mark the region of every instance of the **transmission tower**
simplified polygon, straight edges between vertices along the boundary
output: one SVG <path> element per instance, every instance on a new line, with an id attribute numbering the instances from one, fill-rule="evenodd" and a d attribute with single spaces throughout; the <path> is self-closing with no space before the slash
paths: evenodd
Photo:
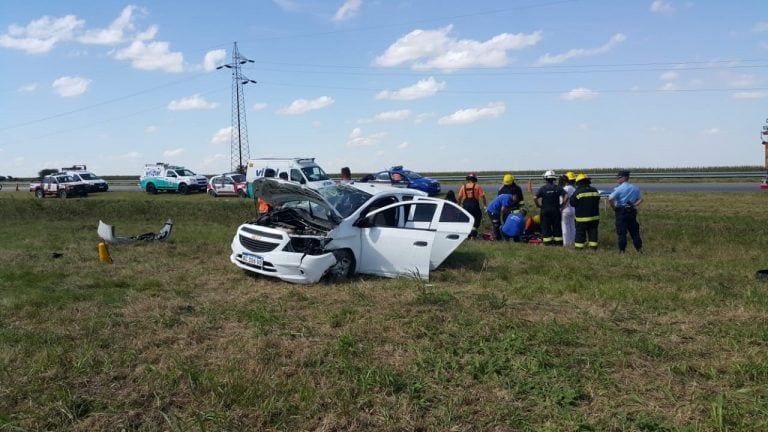
<path id="1" fill-rule="evenodd" d="M 249 83 L 256 83 L 256 81 L 250 79 L 241 73 L 241 65 L 255 62 L 246 58 L 240 54 L 237 45 L 235 41 L 232 53 L 232 62 L 217 67 L 217 69 L 227 68 L 232 70 L 232 98 L 231 131 L 230 141 L 231 145 L 231 170 L 245 174 L 246 169 L 245 164 L 250 157 L 246 117 L 245 100 L 243 90 L 243 86 Z"/>

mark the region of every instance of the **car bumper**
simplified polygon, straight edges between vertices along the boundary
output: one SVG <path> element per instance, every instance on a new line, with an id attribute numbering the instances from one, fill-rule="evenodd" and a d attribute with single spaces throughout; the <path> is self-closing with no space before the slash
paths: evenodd
<path id="1" fill-rule="evenodd" d="M 108 186 L 107 183 L 103 183 L 99 184 L 93 184 L 89 185 L 89 192 L 104 192 L 108 190 Z"/>
<path id="2" fill-rule="evenodd" d="M 309 284 L 318 282 L 332 266 L 337 262 L 332 252 L 320 255 L 309 255 L 293 252 L 271 252 L 257 255 L 263 257 L 263 265 L 258 267 L 242 260 L 242 252 L 251 253 L 243 249 L 237 242 L 233 242 L 232 248 L 233 252 L 229 258 L 232 263 L 246 271 L 277 278 L 292 283 Z"/>

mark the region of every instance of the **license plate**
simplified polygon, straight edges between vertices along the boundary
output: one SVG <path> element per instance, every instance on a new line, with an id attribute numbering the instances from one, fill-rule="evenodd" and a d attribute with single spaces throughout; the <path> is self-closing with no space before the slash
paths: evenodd
<path id="1" fill-rule="evenodd" d="M 258 268 L 262 268 L 263 266 L 263 257 L 247 253 L 243 253 L 241 256 L 241 260 L 246 263 L 257 267 Z"/>

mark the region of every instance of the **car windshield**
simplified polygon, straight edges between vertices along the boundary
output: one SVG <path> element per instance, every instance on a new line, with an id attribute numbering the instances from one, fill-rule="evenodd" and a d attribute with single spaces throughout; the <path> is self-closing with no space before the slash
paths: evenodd
<path id="1" fill-rule="evenodd" d="M 190 170 L 186 169 L 177 169 L 175 170 L 178 176 L 195 176 L 196 174 Z"/>
<path id="2" fill-rule="evenodd" d="M 330 179 L 327 174 L 323 171 L 321 167 L 317 166 L 313 166 L 309 167 L 305 167 L 301 169 L 307 179 L 312 182 L 317 181 L 328 180 Z"/>
<path id="3" fill-rule="evenodd" d="M 99 179 L 98 177 L 91 173 L 79 173 L 79 176 L 84 180 L 95 180 Z"/>
<path id="4" fill-rule="evenodd" d="M 423 178 L 422 176 L 415 172 L 405 170 L 407 171 L 403 171 L 403 174 L 408 178 L 411 180 L 414 180 Z"/>
<path id="5" fill-rule="evenodd" d="M 246 179 L 245 175 L 239 174 L 235 174 L 230 176 L 234 182 L 240 183 L 246 181 Z"/>
<path id="6" fill-rule="evenodd" d="M 373 195 L 350 186 L 343 185 L 331 186 L 318 189 L 318 191 L 328 203 L 332 205 L 335 209 L 343 218 L 347 218 L 365 203 Z"/>

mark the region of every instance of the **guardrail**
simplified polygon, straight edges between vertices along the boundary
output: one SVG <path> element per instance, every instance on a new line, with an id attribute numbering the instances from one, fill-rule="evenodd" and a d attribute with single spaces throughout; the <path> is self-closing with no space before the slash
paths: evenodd
<path id="1" fill-rule="evenodd" d="M 767 176 L 766 171 L 754 171 L 750 172 L 690 172 L 632 173 L 632 179 L 702 179 L 725 178 L 750 179 L 761 179 Z M 10 188 L 14 191 L 18 185 L 19 191 L 29 191 L 29 181 L 9 182 L 0 182 L 3 189 Z M 443 182 L 462 182 L 466 179 L 464 175 L 453 175 L 451 176 L 431 176 L 436 180 Z M 115 186 L 136 186 L 138 189 L 138 180 L 109 180 L 108 183 Z M 542 175 L 522 174 L 515 174 L 516 181 L 540 180 Z M 494 181 L 498 182 L 502 181 L 503 175 L 479 175 L 477 180 L 490 182 Z M 603 180 L 615 178 L 615 173 L 598 173 L 589 175 L 591 179 Z"/>

